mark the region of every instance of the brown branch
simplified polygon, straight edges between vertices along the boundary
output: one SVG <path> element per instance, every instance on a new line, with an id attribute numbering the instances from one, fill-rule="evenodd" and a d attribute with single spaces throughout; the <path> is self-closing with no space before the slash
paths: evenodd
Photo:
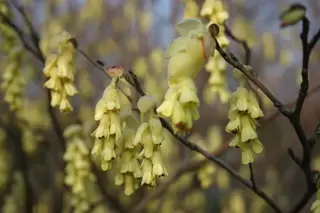
<path id="1" fill-rule="evenodd" d="M 266 194 L 261 190 L 253 187 L 252 183 L 251 183 L 243 178 L 231 167 L 226 163 L 220 159 L 215 156 L 215 155 L 195 144 L 176 134 L 174 132 L 172 128 L 168 122 L 165 119 L 161 118 L 160 119 L 163 127 L 169 131 L 174 137 L 178 141 L 185 146 L 194 151 L 199 153 L 225 170 L 232 176 L 248 188 L 250 189 L 267 203 L 272 208 L 278 213 L 282 212 L 281 210 L 275 202 Z M 139 94 L 143 96 L 144 92 L 139 90 L 135 87 Z M 129 73 L 132 75 L 133 79 L 135 79 L 135 74 L 132 72 Z M 136 82 L 137 84 L 140 82 Z M 217 45 L 219 45 L 218 42 Z"/>
<path id="2" fill-rule="evenodd" d="M 252 163 L 249 163 L 250 177 L 251 182 L 254 189 L 255 188 L 256 190 L 257 187 L 255 179 L 254 174 Z"/>
<path id="3" fill-rule="evenodd" d="M 316 188 L 314 180 L 314 176 L 310 167 L 311 158 L 312 150 L 309 146 L 309 141 L 306 136 L 301 125 L 300 119 L 302 107 L 307 96 L 309 86 L 308 77 L 308 68 L 310 56 L 312 49 L 320 38 L 320 32 L 317 32 L 312 39 L 310 43 L 308 43 L 309 21 L 305 16 L 302 21 L 302 29 L 301 38 L 303 51 L 302 70 L 301 74 L 302 76 L 302 82 L 300 88 L 299 95 L 297 99 L 295 108 L 293 112 L 288 109 L 256 78 L 251 74 L 253 73 L 252 68 L 243 64 L 233 55 L 226 52 L 222 49 L 216 40 L 217 45 L 216 48 L 222 57 L 231 65 L 239 70 L 250 80 L 259 88 L 263 91 L 283 115 L 289 119 L 296 133 L 303 148 L 303 155 L 301 163 L 299 166 L 305 174 L 307 186 L 307 191 L 303 197 L 293 209 L 294 211 L 298 212 L 306 203 L 313 194 Z M 292 158 L 297 159 L 292 151 L 291 152 Z M 294 161 L 298 162 L 297 160 Z"/>
<path id="4" fill-rule="evenodd" d="M 170 126 L 166 121 L 162 120 L 162 123 L 164 127 L 165 128 L 181 143 L 185 146 L 194 151 L 199 153 L 225 170 L 232 176 L 248 188 L 250 189 L 257 195 L 262 199 L 276 212 L 280 213 L 282 212 L 278 205 L 266 194 L 261 190 L 257 188 L 254 188 L 253 184 L 250 182 L 241 177 L 241 175 L 239 174 L 231 167 L 226 163 L 219 158 L 218 158 L 213 154 L 208 151 L 189 141 L 185 139 L 180 136 L 175 134 Z"/>
<path id="5" fill-rule="evenodd" d="M 234 34 L 231 30 L 226 24 L 225 22 L 224 26 L 225 30 L 225 34 L 235 41 L 241 44 L 245 52 L 244 64 L 249 65 L 251 60 L 251 50 L 246 40 L 242 39 L 240 39 L 235 35 Z"/>
<path id="6" fill-rule="evenodd" d="M 0 13 L 0 18 L 1 22 L 3 22 L 13 29 L 16 33 L 22 44 L 26 49 L 28 51 L 37 58 L 39 58 L 41 57 L 39 53 L 32 47 L 26 39 L 26 33 L 24 32 L 16 25 L 4 14 L 1 11 Z"/>
<path id="7" fill-rule="evenodd" d="M 293 115 L 289 118 L 294 128 L 299 139 L 303 149 L 302 160 L 300 161 L 295 161 L 303 172 L 305 176 L 307 187 L 306 192 L 297 204 L 293 206 L 292 210 L 288 211 L 291 213 L 297 212 L 301 210 L 307 203 L 316 191 L 316 186 L 314 174 L 311 168 L 311 164 L 313 147 L 314 137 L 308 140 L 302 127 L 300 118 L 302 109 L 306 98 L 308 94 L 309 86 L 309 78 L 308 74 L 309 70 L 309 62 L 311 53 L 315 45 L 320 38 L 320 29 L 314 36 L 309 43 L 308 38 L 309 33 L 310 23 L 307 17 L 304 17 L 302 21 L 302 32 L 300 36 L 302 45 L 302 56 L 303 54 L 302 63 L 302 72 L 301 70 L 302 81 L 300 87 L 299 93 Z M 297 159 L 292 151 L 292 160 Z M 316 134 L 317 134 L 318 129 L 317 127 Z"/>
<path id="8" fill-rule="evenodd" d="M 63 136 L 63 131 L 55 114 L 53 109 L 50 104 L 51 96 L 50 92 L 48 89 L 47 92 L 48 107 L 47 109 L 50 116 L 53 128 L 59 140 L 58 140 L 63 151 L 65 150 L 65 144 L 66 144 L 65 140 Z M 100 190 L 100 191 L 105 197 L 110 199 L 110 195 L 103 186 L 103 180 L 101 177 L 100 170 L 97 168 L 93 162 L 90 163 L 93 165 L 93 169 L 94 173 L 98 179 L 97 184 Z M 45 59 L 40 49 L 38 36 L 35 37 L 37 38 L 33 38 L 34 44 L 36 46 L 37 50 L 36 54 L 34 54 L 34 49 L 32 52 L 31 49 L 27 48 L 26 49 L 35 55 L 38 60 L 43 64 L 45 63 Z M 16 25 L 12 24 L 13 28 L 17 33 L 19 35 L 20 39 L 24 44 L 25 42 L 24 35 L 18 33 L 22 32 Z M 31 36 L 34 36 L 38 34 L 33 30 L 32 23 L 27 20 L 24 21 L 27 23 L 29 23 L 30 31 L 33 32 Z M 126 212 L 122 209 L 118 209 L 118 212 Z M 115 207 L 120 208 L 120 207 L 116 205 Z M 24 16 L 22 17 L 26 18 L 28 17 Z M 10 23 L 12 23 L 10 20 L 9 18 Z M 61 208 L 62 206 L 58 207 Z M 60 210 L 57 211 L 60 212 Z M 61 196 L 60 199 L 62 198 Z"/>
<path id="9" fill-rule="evenodd" d="M 236 68 L 240 71 L 251 81 L 272 101 L 274 105 L 283 115 L 287 117 L 291 115 L 293 113 L 285 107 L 272 93 L 262 82 L 253 75 L 253 71 L 251 67 L 243 64 L 233 55 L 223 50 L 217 40 L 215 38 L 216 44 L 216 48 L 217 50 L 224 59 L 226 61 L 235 68 Z"/>
<path id="10" fill-rule="evenodd" d="M 266 113 L 266 115 L 263 119 L 263 121 L 273 120 L 274 119 L 280 115 L 281 114 L 279 110 L 275 109 L 275 110 L 270 111 Z M 314 94 L 318 92 L 319 92 L 320 88 L 320 84 L 316 85 L 310 89 L 309 89 L 307 98 L 308 97 L 309 97 Z M 293 101 L 289 102 L 286 104 L 285 105 L 286 108 L 291 108 L 295 106 L 296 104 L 296 100 L 291 100 Z"/>
<path id="11" fill-rule="evenodd" d="M 23 7 L 19 5 L 18 4 L 18 3 L 13 0 L 10 1 L 10 2 L 18 11 L 21 15 L 26 25 L 30 32 L 33 43 L 36 47 L 38 52 L 39 52 L 39 58 L 40 56 L 43 60 L 44 59 L 43 54 L 42 56 L 40 49 L 39 50 L 38 45 L 40 41 L 40 39 L 35 29 L 34 28 L 32 23 L 27 16 Z"/>
<path id="12" fill-rule="evenodd" d="M 203 165 L 208 163 L 207 159 L 202 160 L 198 160 L 190 159 L 192 160 L 185 161 L 181 163 L 181 164 L 175 172 L 168 177 L 166 181 L 159 186 L 157 187 L 155 191 L 151 193 L 143 199 L 136 205 L 132 208 L 132 213 L 135 213 L 144 212 L 144 210 L 147 206 L 148 203 L 154 199 L 155 199 L 163 194 L 170 185 L 171 185 L 184 174 L 188 172 L 190 172 L 198 170 Z M 212 153 L 214 155 L 218 157 L 219 156 L 225 152 L 229 147 L 229 141 L 219 147 L 219 149 Z"/>

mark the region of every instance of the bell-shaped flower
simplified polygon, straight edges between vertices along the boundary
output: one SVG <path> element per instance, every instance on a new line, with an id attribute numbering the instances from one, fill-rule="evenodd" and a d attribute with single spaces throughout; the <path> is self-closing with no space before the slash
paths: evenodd
<path id="1" fill-rule="evenodd" d="M 255 139 L 257 138 L 257 134 L 253 126 L 252 125 L 251 119 L 250 117 L 246 115 L 242 115 L 240 118 L 241 128 L 240 132 L 241 136 L 241 141 L 244 142 Z"/>
<path id="2" fill-rule="evenodd" d="M 169 85 L 172 85 L 181 81 L 187 78 L 193 78 L 199 73 L 203 66 L 206 58 L 207 58 L 213 54 L 215 47 L 215 42 L 210 33 L 208 29 L 200 20 L 196 19 L 184 19 L 182 22 L 176 25 L 176 29 L 178 33 L 181 37 L 179 37 L 172 42 L 167 49 L 165 53 L 165 57 L 169 58 L 168 67 Z"/>
<path id="3" fill-rule="evenodd" d="M 242 154 L 241 152 L 241 160 L 243 164 L 248 164 L 254 162 L 254 154 L 251 148 L 249 143 L 240 143 L 239 146 L 241 150 Z"/>
<path id="4" fill-rule="evenodd" d="M 150 132 L 149 132 L 143 136 L 142 145 L 143 143 L 143 156 L 146 158 L 151 158 L 153 156 L 154 152 L 154 147 L 155 147 L 154 143 L 152 139 L 152 136 Z"/>
<path id="5" fill-rule="evenodd" d="M 142 166 L 142 176 L 141 185 L 145 185 L 144 184 L 152 187 L 156 184 L 155 183 L 153 172 L 153 168 L 152 161 L 149 159 L 147 159 L 145 158 L 142 163 L 141 168 Z"/>
<path id="6" fill-rule="evenodd" d="M 235 108 L 236 108 L 240 111 L 247 111 L 250 105 L 249 101 L 248 100 L 248 93 L 247 89 L 243 88 L 238 88 L 236 92 L 235 93 L 236 100 L 235 104 Z"/>
<path id="7" fill-rule="evenodd" d="M 163 128 L 161 122 L 158 118 L 152 118 L 149 120 L 149 124 L 151 131 L 153 143 L 156 145 L 160 145 L 164 140 L 163 133 Z"/>
<path id="8" fill-rule="evenodd" d="M 124 182 L 125 188 L 124 192 L 126 195 L 130 195 L 134 193 L 135 189 L 134 184 L 134 176 L 133 178 L 132 174 L 126 173 L 124 176 Z"/>
<path id="9" fill-rule="evenodd" d="M 101 151 L 101 160 L 106 161 L 110 161 L 115 158 L 116 158 L 115 149 L 115 144 L 114 140 L 110 140 L 110 138 L 107 142 L 105 138 L 104 141 Z"/>
<path id="10" fill-rule="evenodd" d="M 264 148 L 260 141 L 256 138 L 257 139 L 254 139 L 250 141 L 252 146 L 252 150 L 256 153 L 258 154 L 263 152 L 262 151 L 264 150 Z"/>
<path id="11" fill-rule="evenodd" d="M 161 157 L 160 149 L 158 148 L 157 148 L 154 153 L 153 157 L 152 158 L 153 169 L 153 173 L 158 176 L 166 176 L 168 175 L 166 170 L 164 166 L 163 165 Z"/>
<path id="12" fill-rule="evenodd" d="M 239 131 L 241 127 L 241 123 L 240 118 L 241 115 L 239 114 L 235 111 L 233 111 L 230 117 L 230 112 L 229 114 L 229 118 L 230 120 L 226 127 L 226 131 L 229 133 L 235 133 Z M 233 116 L 234 115 L 236 116 Z"/>
<path id="13" fill-rule="evenodd" d="M 120 95 L 118 90 L 116 87 L 118 79 L 118 77 L 114 77 L 109 85 L 105 90 L 103 94 L 103 99 L 105 103 L 105 106 L 107 110 L 112 110 L 112 111 L 121 109 L 120 108 Z"/>
<path id="14" fill-rule="evenodd" d="M 178 98 L 179 92 L 177 87 L 169 87 L 165 95 L 165 99 L 161 105 L 156 109 L 156 112 L 162 116 L 167 117 L 171 117 L 173 112 L 174 105 Z"/>
<path id="15" fill-rule="evenodd" d="M 250 106 L 249 111 L 248 111 L 251 117 L 251 118 L 256 119 L 258 119 L 264 116 L 264 114 L 261 109 L 257 100 L 253 93 L 251 93 L 253 92 L 249 93 L 248 98 L 248 102 L 249 100 Z"/>
<path id="16" fill-rule="evenodd" d="M 134 141 L 133 145 L 136 146 L 138 144 L 143 142 L 143 139 L 146 134 L 148 134 L 149 130 L 149 124 L 147 122 L 143 122 L 139 127 L 135 135 Z"/>
<path id="17" fill-rule="evenodd" d="M 153 111 L 157 103 L 157 101 L 154 97 L 148 96 L 142 96 L 139 100 L 137 104 L 138 108 L 141 113 L 145 113 L 151 111 Z"/>

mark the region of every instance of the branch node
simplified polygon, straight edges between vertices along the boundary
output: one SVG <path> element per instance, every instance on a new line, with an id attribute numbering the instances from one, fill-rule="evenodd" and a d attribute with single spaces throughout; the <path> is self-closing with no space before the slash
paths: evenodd
<path id="1" fill-rule="evenodd" d="M 300 158 L 296 156 L 291 148 L 287 148 L 289 149 L 287 151 L 292 160 L 300 167 L 301 167 L 301 163 L 302 164 L 300 159 L 298 159 Z"/>

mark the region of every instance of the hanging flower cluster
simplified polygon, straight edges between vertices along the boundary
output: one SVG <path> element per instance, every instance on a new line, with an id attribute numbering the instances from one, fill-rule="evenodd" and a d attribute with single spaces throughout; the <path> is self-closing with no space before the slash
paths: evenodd
<path id="1" fill-rule="evenodd" d="M 234 93 L 231 98 L 231 104 L 228 117 L 230 121 L 229 122 L 226 127 L 226 131 L 230 133 L 234 133 L 235 135 L 229 146 L 231 146 L 240 148 L 242 155 L 242 163 L 245 164 L 252 163 L 254 160 L 254 154 L 263 152 L 263 146 L 260 142 L 256 131 L 257 119 L 263 117 L 263 113 L 253 93 L 244 88 L 239 87 Z"/>
<path id="2" fill-rule="evenodd" d="M 139 180 L 142 175 L 139 163 L 137 150 L 133 145 L 134 135 L 137 128 L 137 124 L 133 118 L 131 109 L 126 109 L 125 104 L 122 98 L 124 96 L 118 88 L 118 83 L 121 79 L 124 70 L 122 69 L 116 69 L 116 73 L 111 72 L 112 80 L 105 90 L 102 98 L 97 102 L 95 113 L 95 120 L 99 121 L 99 125 L 92 135 L 96 138 L 94 144 L 92 151 L 92 154 L 97 157 L 100 162 L 102 170 L 107 171 L 111 170 L 115 165 L 117 172 L 115 178 L 115 185 L 124 185 L 124 193 L 127 195 L 131 195 L 139 186 Z M 126 89 L 127 84 L 123 84 L 123 89 Z"/>
<path id="3" fill-rule="evenodd" d="M 72 36 L 68 33 L 64 31 L 56 38 L 58 46 L 58 53 L 52 53 L 47 56 L 44 69 L 44 75 L 49 79 L 45 82 L 44 86 L 50 90 L 51 96 L 51 106 L 54 107 L 58 106 L 61 112 L 66 112 L 74 110 L 68 99 L 69 96 L 73 96 L 78 93 L 77 89 L 74 85 L 74 75 L 75 73 L 74 68 L 74 64 L 75 47 L 72 41 Z"/>
<path id="4" fill-rule="evenodd" d="M 64 132 L 64 136 L 67 141 L 67 148 L 65 153 L 63 157 L 66 162 L 66 171 L 65 182 L 71 189 L 72 196 L 72 200 L 71 204 L 75 209 L 76 212 L 88 212 L 90 205 L 87 198 L 86 184 L 89 182 L 95 182 L 96 178 L 92 172 L 91 169 L 90 152 L 83 139 L 82 133 L 82 129 L 81 125 L 74 124 L 69 126 Z"/>
<path id="5" fill-rule="evenodd" d="M 207 102 L 211 102 L 215 100 L 216 96 L 218 96 L 220 101 L 225 104 L 230 98 L 230 93 L 227 87 L 226 75 L 226 71 L 227 65 L 226 63 L 220 54 L 210 56 L 209 60 L 205 67 L 210 74 L 207 87 L 204 91 L 204 97 Z M 229 45 L 229 41 L 225 34 L 225 29 L 224 24 L 228 17 L 229 16 L 221 0 L 205 0 L 205 1 L 200 12 L 200 15 L 208 19 L 210 23 L 216 23 L 219 27 L 219 33 L 216 38 L 222 48 L 227 48 Z"/>
<path id="6" fill-rule="evenodd" d="M 4 91 L 4 100 L 9 104 L 10 110 L 17 111 L 18 111 L 22 108 L 23 102 L 22 95 L 23 97 L 23 88 L 26 83 L 25 80 L 24 76 L 22 74 L 20 69 L 22 60 L 22 49 L 19 47 L 12 47 L 12 48 L 8 53 L 8 57 L 2 76 L 3 81 L 1 84 L 1 90 Z"/>
<path id="7" fill-rule="evenodd" d="M 130 110 L 121 113 L 122 128 L 123 134 L 117 144 L 116 155 L 117 169 L 118 171 L 115 177 L 115 185 L 124 185 L 124 193 L 127 195 L 131 195 L 139 188 L 142 176 L 142 172 L 141 167 L 139 161 L 139 148 L 134 146 L 134 139 L 138 126 L 138 122 L 135 118 Z"/>
<path id="8" fill-rule="evenodd" d="M 25 79 L 21 72 L 20 68 L 22 61 L 23 51 L 21 47 L 17 46 L 18 40 L 17 35 L 10 25 L 4 22 L 0 21 L 0 30 L 1 36 L 3 40 L 2 42 L 1 51 L 7 56 L 2 74 L 2 78 L 1 89 L 4 94 L 4 101 L 9 104 L 9 108 L 13 111 L 17 111 L 22 108 L 23 100 L 22 102 L 23 88 L 25 84 Z M 12 15 L 11 11 L 8 6 L 6 2 L 2 1 L 0 3 L 0 12 L 8 17 L 11 17 Z"/>
<path id="9" fill-rule="evenodd" d="M 92 154 L 96 155 L 100 159 L 101 165 L 102 170 L 106 171 L 112 169 L 112 161 L 116 158 L 116 154 L 115 150 L 116 146 L 116 142 L 121 138 L 123 134 L 122 129 L 120 117 L 120 107 L 121 109 L 120 100 L 120 92 L 117 87 L 117 83 L 119 79 L 117 76 L 112 78 L 111 83 L 107 87 L 104 92 L 102 98 L 98 102 L 96 106 L 94 118 L 97 121 L 99 121 L 99 125 L 95 131 L 92 134 L 95 138 L 94 146 L 92 150 Z"/>
<path id="10" fill-rule="evenodd" d="M 139 120 L 131 109 L 131 104 L 129 109 L 125 106 L 121 91 L 118 89 L 120 80 L 123 75 L 123 68 L 121 72 L 114 74 L 110 83 L 104 92 L 103 97 L 97 102 L 95 113 L 95 120 L 99 121 L 99 126 L 92 134 L 96 139 L 91 153 L 100 161 L 102 170 L 106 171 L 115 168 L 116 172 L 115 181 L 115 185 L 124 185 L 124 194 L 131 195 L 142 185 L 155 186 L 157 176 L 163 176 L 167 174 L 161 162 L 160 150 L 160 146 L 164 139 L 162 135 L 162 125 L 154 110 L 156 103 L 151 97 L 142 97 L 138 102 L 138 108 L 141 114 L 141 123 L 139 126 Z M 128 84 L 122 84 L 123 87 L 128 86 Z"/>
<path id="11" fill-rule="evenodd" d="M 165 176 L 167 175 L 166 169 L 164 167 L 161 159 L 160 146 L 164 140 L 163 132 L 163 128 L 160 120 L 154 111 L 156 104 L 156 100 L 147 96 L 145 96 L 140 98 L 138 105 L 141 115 L 141 123 L 135 135 L 134 142 L 134 146 L 141 145 L 143 149 L 141 153 L 142 161 L 142 179 L 141 183 L 149 186 L 154 187 L 156 183 L 156 177 Z"/>
<path id="12" fill-rule="evenodd" d="M 201 70 L 205 62 L 205 59 L 214 54 L 213 53 L 215 48 L 215 43 L 208 29 L 200 20 L 194 19 L 185 19 L 176 26 L 177 31 L 180 36 L 173 41 L 166 50 L 165 55 L 169 60 L 168 63 L 168 82 L 169 88 L 166 93 L 164 102 L 156 109 L 158 114 L 171 119 L 175 132 L 183 131 L 187 131 L 191 129 L 193 124 L 193 121 L 199 118 L 198 110 L 199 104 L 199 100 L 197 96 L 197 90 L 193 80 Z"/>

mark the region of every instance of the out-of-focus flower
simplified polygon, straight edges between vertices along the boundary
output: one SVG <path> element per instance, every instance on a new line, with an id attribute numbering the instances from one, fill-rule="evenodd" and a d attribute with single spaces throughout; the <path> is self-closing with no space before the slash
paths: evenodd
<path id="1" fill-rule="evenodd" d="M 205 67 L 208 72 L 210 72 L 210 76 L 208 81 L 208 85 L 206 87 L 204 91 L 204 98 L 206 102 L 211 103 L 216 100 L 217 96 L 222 103 L 227 103 L 230 97 L 230 93 L 227 86 L 226 74 L 226 70 L 227 66 L 225 60 L 218 54 L 214 55 L 210 56 L 208 61 Z M 209 19 L 211 23 L 217 24 L 219 27 L 219 33 L 216 38 L 222 48 L 227 48 L 229 45 L 229 41 L 225 34 L 225 29 L 224 25 L 229 16 L 227 11 L 224 5 L 221 0 L 205 0 L 200 13 L 202 16 Z"/>
<path id="2" fill-rule="evenodd" d="M 74 61 L 75 48 L 73 42 L 71 41 L 72 37 L 69 33 L 63 32 L 57 37 L 58 43 L 58 54 L 51 54 L 47 56 L 45 66 L 43 71 L 48 80 L 44 83 L 44 87 L 49 88 L 51 95 L 51 106 L 54 107 L 59 106 L 60 111 L 65 112 L 72 111 L 73 109 L 68 99 L 68 96 L 73 96 L 78 93 L 77 89 L 74 85 L 74 74 L 75 74 L 73 61 Z"/>

